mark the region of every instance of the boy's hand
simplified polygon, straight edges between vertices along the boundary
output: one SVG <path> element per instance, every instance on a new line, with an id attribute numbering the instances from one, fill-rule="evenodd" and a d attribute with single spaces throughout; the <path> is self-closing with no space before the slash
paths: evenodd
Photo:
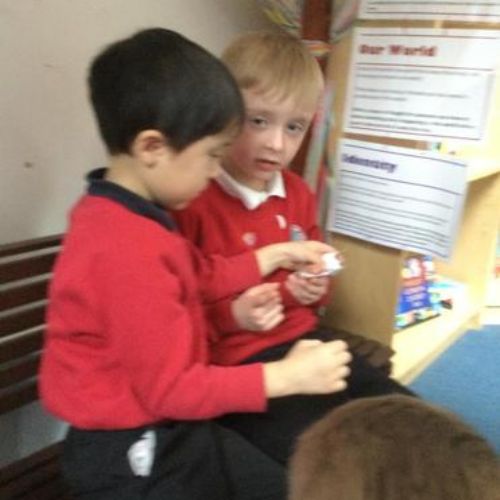
<path id="1" fill-rule="evenodd" d="M 283 360 L 264 364 L 264 373 L 266 388 L 266 393 L 269 398 L 285 396 L 296 394 L 324 394 L 342 391 L 348 386 L 345 380 L 350 371 L 347 365 L 352 358 L 347 349 L 347 344 L 339 340 L 328 342 L 323 342 L 316 340 L 303 340 L 296 343 Z"/>
<path id="2" fill-rule="evenodd" d="M 238 326 L 244 329 L 252 331 L 264 331 L 269 330 L 281 322 L 284 318 L 283 307 L 278 283 L 265 283 L 252 287 L 247 290 L 231 303 L 231 308 L 233 316 Z"/>
<path id="3" fill-rule="evenodd" d="M 269 245 L 258 249 L 255 253 L 262 276 L 265 276 L 279 268 L 284 268 L 292 270 L 298 270 L 306 267 L 311 272 L 319 272 L 325 267 L 321 257 L 324 253 L 337 252 L 334 248 L 324 242 L 308 240 L 310 241 L 294 241 Z"/>
<path id="4" fill-rule="evenodd" d="M 296 300 L 303 305 L 309 305 L 317 302 L 327 293 L 329 285 L 330 278 L 326 277 L 308 278 L 302 278 L 295 273 L 291 273 L 286 280 L 284 285 Z"/>

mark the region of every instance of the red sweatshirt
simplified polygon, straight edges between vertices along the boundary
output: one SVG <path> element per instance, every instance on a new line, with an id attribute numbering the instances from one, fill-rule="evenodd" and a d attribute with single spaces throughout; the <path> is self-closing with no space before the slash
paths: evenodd
<path id="1" fill-rule="evenodd" d="M 323 237 L 317 223 L 317 206 L 315 197 L 307 185 L 298 175 L 286 170 L 283 174 L 286 197 L 272 196 L 254 210 L 247 209 L 240 199 L 227 193 L 217 182 L 213 181 L 207 190 L 186 209 L 174 214 L 181 232 L 207 255 L 235 256 L 246 252 L 252 248 L 258 248 L 269 244 L 294 240 L 298 237 L 319 240 Z M 267 348 L 299 337 L 316 327 L 318 321 L 316 313 L 317 304 L 304 306 L 297 302 L 283 285 L 290 271 L 280 270 L 267 277 L 266 282 L 280 282 L 282 297 L 285 308 L 285 320 L 274 328 L 265 332 L 255 332 L 238 329 L 230 312 L 230 299 L 211 305 L 210 319 L 213 327 L 211 350 L 213 362 L 223 365 L 232 365 Z"/>
<path id="2" fill-rule="evenodd" d="M 72 211 L 70 225 L 51 283 L 47 333 L 40 375 L 41 398 L 50 411 L 76 427 L 88 429 L 115 429 L 137 427 L 167 419 L 180 420 L 204 419 L 230 412 L 265 411 L 262 365 L 258 364 L 242 367 L 223 368 L 208 365 L 206 322 L 201 302 L 201 294 L 213 300 L 260 282 L 260 277 L 253 252 L 248 252 L 235 259 L 214 259 L 209 263 L 184 239 L 167 227 L 172 223 L 163 210 L 123 189 L 101 180 L 93 194 L 83 197 Z"/>

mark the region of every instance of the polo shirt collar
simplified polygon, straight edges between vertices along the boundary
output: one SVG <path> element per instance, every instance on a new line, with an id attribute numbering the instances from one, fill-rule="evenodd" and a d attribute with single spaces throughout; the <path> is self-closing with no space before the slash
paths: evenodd
<path id="1" fill-rule="evenodd" d="M 173 219 L 167 211 L 162 207 L 116 184 L 105 179 L 106 168 L 99 168 L 91 171 L 87 176 L 88 186 L 87 191 L 89 195 L 103 197 L 114 201 L 122 205 L 131 211 L 137 214 L 153 220 L 157 222 L 167 229 L 172 230 L 176 230 L 176 225 Z"/>
<path id="2" fill-rule="evenodd" d="M 246 186 L 237 181 L 225 171 L 223 170 L 221 174 L 215 179 L 221 188 L 228 194 L 241 200 L 241 201 L 248 210 L 253 210 L 257 208 L 272 196 L 286 198 L 286 194 L 282 172 L 276 172 L 266 191 L 257 191 Z"/>

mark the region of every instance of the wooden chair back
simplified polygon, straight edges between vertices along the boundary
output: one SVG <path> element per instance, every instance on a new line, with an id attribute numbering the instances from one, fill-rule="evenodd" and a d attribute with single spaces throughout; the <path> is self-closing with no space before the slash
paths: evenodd
<path id="1" fill-rule="evenodd" d="M 45 312 L 47 304 L 47 292 L 53 265 L 61 245 L 62 235 L 54 235 L 0 246 L 0 416 L 38 400 L 37 379 L 45 325 Z M 55 443 L 0 469 L 0 499 L 5 500 L 23 499 L 28 500 L 61 500 L 69 498 L 67 489 L 61 478 L 59 460 L 61 449 L 61 443 Z"/>

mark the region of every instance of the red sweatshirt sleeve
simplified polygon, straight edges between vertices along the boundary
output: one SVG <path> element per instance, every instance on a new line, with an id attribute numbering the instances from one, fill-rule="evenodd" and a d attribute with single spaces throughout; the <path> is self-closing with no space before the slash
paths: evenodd
<path id="1" fill-rule="evenodd" d="M 212 340 L 217 341 L 221 335 L 228 334 L 239 331 L 240 327 L 236 322 L 232 313 L 231 304 L 236 297 L 232 296 L 225 299 L 210 304 L 206 306 L 207 313 L 207 317 L 213 329 L 211 336 Z"/>
<path id="2" fill-rule="evenodd" d="M 197 273 L 201 291 L 204 302 L 213 302 L 245 290 L 250 287 L 259 283 L 262 279 L 254 251 L 249 251 L 230 257 L 226 257 L 219 255 L 205 255 L 196 247 L 190 242 L 188 242 L 191 247 L 191 251 L 194 257 L 194 266 Z"/>
<path id="3" fill-rule="evenodd" d="M 260 282 L 261 277 L 254 251 L 250 250 L 231 257 L 216 255 L 208 255 L 200 249 L 204 240 L 206 230 L 196 210 L 191 207 L 185 210 L 173 212 L 173 215 L 183 235 L 190 244 L 194 260 L 194 266 L 197 271 L 204 302 L 211 303 L 241 291 Z"/>

